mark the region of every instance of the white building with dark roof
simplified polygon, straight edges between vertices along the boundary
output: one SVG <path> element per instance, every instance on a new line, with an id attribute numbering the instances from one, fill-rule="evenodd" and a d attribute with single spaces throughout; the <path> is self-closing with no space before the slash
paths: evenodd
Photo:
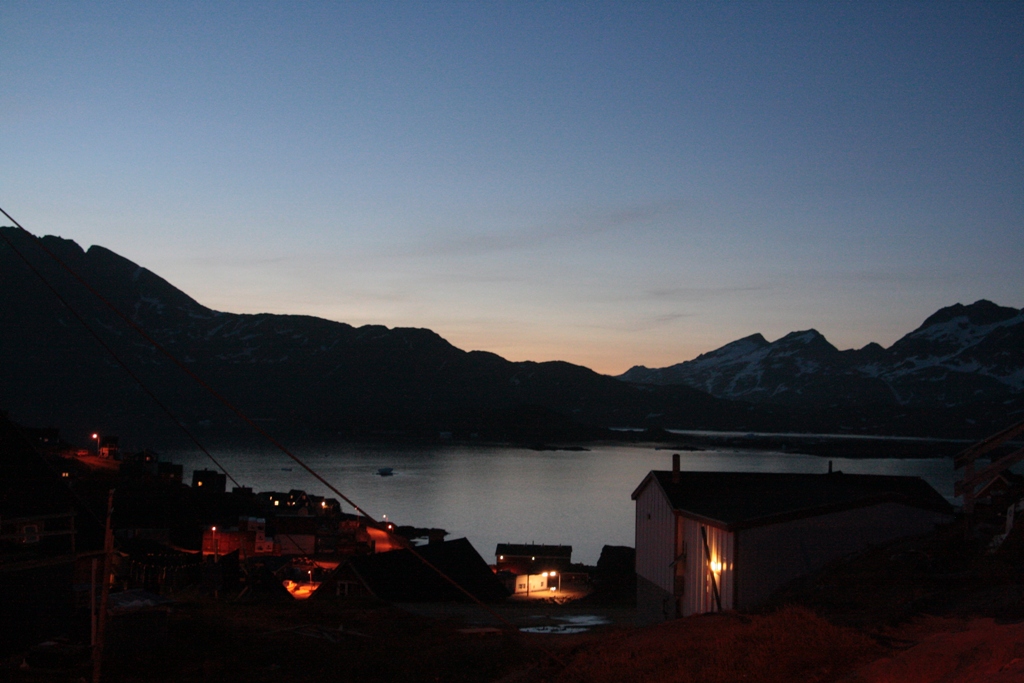
<path id="1" fill-rule="evenodd" d="M 636 504 L 636 556 L 638 617 L 645 623 L 712 611 L 751 609 L 766 600 L 775 590 L 794 579 L 810 573 L 843 556 L 897 538 L 926 533 L 952 520 L 952 506 L 920 477 L 830 474 L 711 472 L 680 472 L 678 455 L 674 455 L 672 471 L 651 471 L 631 495 Z"/>

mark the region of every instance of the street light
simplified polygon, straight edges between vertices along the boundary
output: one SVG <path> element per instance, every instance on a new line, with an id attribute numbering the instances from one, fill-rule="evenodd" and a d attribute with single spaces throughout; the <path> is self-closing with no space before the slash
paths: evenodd
<path id="1" fill-rule="evenodd" d="M 92 433 L 91 437 L 96 443 L 96 455 L 99 456 L 99 437 L 98 433 Z"/>

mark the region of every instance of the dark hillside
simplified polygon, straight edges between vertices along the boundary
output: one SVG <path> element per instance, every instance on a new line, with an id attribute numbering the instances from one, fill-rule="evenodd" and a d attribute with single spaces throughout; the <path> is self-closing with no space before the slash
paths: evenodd
<path id="1" fill-rule="evenodd" d="M 70 241 L 48 236 L 41 241 L 106 298 L 192 370 L 258 422 L 276 434 L 369 437 L 436 437 L 440 432 L 526 442 L 601 438 L 609 426 L 748 428 L 771 426 L 747 404 L 719 400 L 694 389 L 636 387 L 569 363 L 512 363 L 490 353 L 460 351 L 431 330 L 350 325 L 306 316 L 229 314 L 208 309 L 153 273 L 99 246 L 85 251 Z M 0 243 L 0 286 L 4 290 L 0 323 L 0 353 L 5 360 L 0 383 L 0 403 L 25 424 L 59 424 L 81 435 L 96 429 L 137 439 L 162 439 L 176 434 L 176 427 L 6 244 Z M 4 233 L 139 378 L 196 433 L 209 438 L 231 437 L 242 429 L 234 417 L 50 259 L 22 232 L 4 227 Z"/>

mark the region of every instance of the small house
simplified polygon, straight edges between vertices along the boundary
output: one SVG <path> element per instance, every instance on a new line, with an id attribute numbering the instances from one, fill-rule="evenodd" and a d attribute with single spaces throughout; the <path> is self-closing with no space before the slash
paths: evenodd
<path id="1" fill-rule="evenodd" d="M 317 592 L 332 596 L 370 595 L 389 602 L 467 602 L 471 599 L 466 593 L 483 602 L 496 602 L 504 599 L 508 594 L 486 563 L 467 539 L 462 538 L 409 549 L 403 549 L 369 555 L 354 556 L 339 566 L 332 576 L 327 579 Z"/>
<path id="2" fill-rule="evenodd" d="M 183 471 L 183 465 L 163 461 L 157 463 L 157 477 L 159 481 L 174 485 L 179 485 L 182 483 Z"/>
<path id="3" fill-rule="evenodd" d="M 776 589 L 839 558 L 889 540 L 925 533 L 952 519 L 952 507 L 938 492 L 918 477 L 843 474 L 839 472 L 825 474 L 720 472 L 680 472 L 677 454 L 673 457 L 673 471 L 651 471 L 631 495 L 635 503 L 637 602 L 639 620 L 649 622 L 714 611 L 750 609 L 765 601 Z"/>
<path id="4" fill-rule="evenodd" d="M 262 555 L 274 555 L 277 549 L 273 538 L 266 535 L 266 520 L 261 518 L 241 516 L 238 525 L 230 528 L 220 528 L 216 526 L 211 526 L 203 530 L 202 547 L 202 553 L 204 557 L 211 555 L 216 557 L 238 551 L 241 558 L 249 558 Z"/>
<path id="5" fill-rule="evenodd" d="M 112 460 L 120 460 L 119 436 L 106 435 L 99 438 L 97 448 L 99 457 Z"/>
<path id="6" fill-rule="evenodd" d="M 192 480 L 192 488 L 204 495 L 212 495 L 225 493 L 227 479 L 225 473 L 214 470 L 203 469 L 193 471 Z"/>
<path id="7" fill-rule="evenodd" d="M 571 563 L 572 546 L 554 545 L 499 543 L 496 547 L 495 555 L 497 572 L 507 571 L 517 575 L 538 575 L 544 572 L 567 570 Z"/>

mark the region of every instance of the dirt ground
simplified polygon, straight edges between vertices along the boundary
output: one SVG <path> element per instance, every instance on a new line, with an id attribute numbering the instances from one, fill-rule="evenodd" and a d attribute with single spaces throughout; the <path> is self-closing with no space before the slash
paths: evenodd
<path id="1" fill-rule="evenodd" d="M 885 545 L 787 586 L 761 613 L 703 615 L 643 628 L 634 627 L 634 610 L 628 604 L 604 604 L 509 601 L 488 610 L 469 604 L 390 605 L 367 599 L 294 601 L 288 595 L 241 600 L 190 593 L 176 595 L 165 623 L 150 634 L 138 628 L 129 641 L 111 645 L 104 661 L 103 682 L 296 681 L 534 683 L 630 682 L 717 683 L 744 681 L 799 683 L 1004 683 L 1024 680 L 1024 532 L 1016 532 L 998 553 L 988 553 L 959 528 L 947 532 Z M 29 683 L 91 680 L 86 651 L 77 663 L 69 656 L 49 670 L 37 659 L 26 669 L 21 655 L 0 664 L 0 680 Z"/>
<path id="2" fill-rule="evenodd" d="M 999 683 L 1024 680 L 1024 623 L 998 623 L 991 619 L 923 616 L 873 632 L 832 624 L 803 607 L 787 607 L 762 615 L 723 614 L 694 617 L 645 628 L 633 628 L 631 608 L 575 608 L 557 605 L 502 605 L 496 611 L 515 626 L 540 632 L 514 632 L 499 625 L 493 616 L 472 605 L 414 605 L 398 607 L 367 601 L 343 604 L 305 602 L 235 603 L 196 597 L 175 604 L 163 639 L 127 648 L 112 648 L 104 662 L 103 681 L 367 681 L 433 681 L 523 683 L 625 683 L 649 681 L 719 683 L 734 681 L 880 683 L 899 680 L 917 683 Z M 0 673 L 0 679 L 30 683 L 90 680 L 88 661 L 60 669 L 20 668 L 14 659 Z M 575 634 L 558 629 L 577 623 L 588 624 L 587 630 Z"/>

